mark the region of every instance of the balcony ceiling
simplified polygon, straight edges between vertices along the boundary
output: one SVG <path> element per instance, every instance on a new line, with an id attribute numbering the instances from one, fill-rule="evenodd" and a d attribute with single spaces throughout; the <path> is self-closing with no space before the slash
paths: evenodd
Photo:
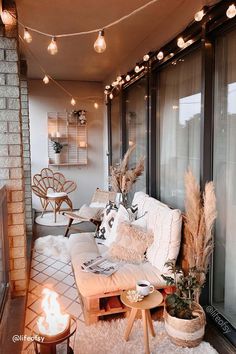
<path id="1" fill-rule="evenodd" d="M 40 63 L 53 78 L 64 80 L 103 81 L 115 70 L 119 69 L 124 62 L 135 53 L 135 58 L 141 59 L 145 51 L 158 48 L 180 32 L 193 18 L 196 11 L 200 10 L 203 5 L 211 4 L 217 2 L 213 0 L 159 0 L 134 16 L 107 30 L 106 35 L 107 50 L 102 54 L 97 54 L 92 47 L 97 35 L 93 34 L 83 36 L 58 39 L 58 53 L 55 57 L 48 54 L 47 49 L 49 38 L 33 33 L 33 42 L 28 45 Z M 50 0 L 33 1 L 29 0 L 16 0 L 19 20 L 27 26 L 33 27 L 45 32 L 57 34 L 75 32 L 99 28 L 127 14 L 148 2 L 148 0 L 131 0 L 127 1 L 121 0 L 66 0 L 62 1 Z M 28 74 L 30 78 L 42 78 L 42 73 L 25 48 L 21 45 L 22 56 L 26 58 L 28 63 Z M 22 36 L 22 28 L 19 32 Z"/>

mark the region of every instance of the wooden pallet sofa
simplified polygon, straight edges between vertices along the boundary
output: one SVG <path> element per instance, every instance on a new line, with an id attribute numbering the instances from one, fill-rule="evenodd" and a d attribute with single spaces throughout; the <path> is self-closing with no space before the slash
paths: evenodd
<path id="1" fill-rule="evenodd" d="M 161 275 L 168 272 L 165 265 L 166 261 L 172 259 L 177 259 L 180 250 L 181 238 L 182 216 L 180 211 L 176 209 L 172 210 L 168 206 L 149 196 L 142 192 L 136 192 L 132 204 L 138 206 L 138 217 L 147 214 L 147 230 L 151 230 L 154 235 L 154 241 L 148 252 L 148 261 L 138 264 L 125 263 L 112 275 L 108 277 L 81 271 L 81 265 L 82 263 L 103 253 L 107 250 L 106 246 L 98 244 L 93 233 L 86 233 L 72 234 L 69 239 L 69 249 L 76 282 L 82 305 L 85 321 L 87 325 L 97 322 L 101 316 L 128 311 L 119 300 L 119 296 L 123 290 L 134 288 L 137 280 L 145 279 L 149 281 L 158 289 L 164 289 L 166 285 Z"/>

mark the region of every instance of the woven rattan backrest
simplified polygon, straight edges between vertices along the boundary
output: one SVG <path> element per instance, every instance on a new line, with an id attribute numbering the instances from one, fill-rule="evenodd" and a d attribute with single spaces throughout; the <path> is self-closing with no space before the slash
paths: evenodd
<path id="1" fill-rule="evenodd" d="M 98 188 L 97 188 L 92 198 L 92 202 L 107 203 L 110 201 L 113 202 L 115 202 L 116 196 L 116 192 L 107 191 L 101 190 Z"/>

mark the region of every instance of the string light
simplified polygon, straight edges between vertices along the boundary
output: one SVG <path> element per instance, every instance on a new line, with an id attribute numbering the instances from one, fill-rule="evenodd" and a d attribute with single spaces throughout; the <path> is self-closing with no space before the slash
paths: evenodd
<path id="1" fill-rule="evenodd" d="M 114 96 L 113 95 L 111 92 L 109 95 L 110 100 L 111 99 L 112 100 Z"/>
<path id="2" fill-rule="evenodd" d="M 111 89 L 110 88 L 110 85 L 106 85 L 105 88 L 107 90 Z"/>
<path id="3" fill-rule="evenodd" d="M 52 37 L 51 41 L 47 49 L 50 54 L 53 55 L 57 54 L 58 50 L 57 44 L 56 42 L 56 38 L 54 37 Z"/>
<path id="4" fill-rule="evenodd" d="M 236 13 L 236 8 L 234 4 L 233 4 L 229 6 L 226 12 L 226 16 L 229 18 L 231 18 L 235 17 Z"/>
<path id="5" fill-rule="evenodd" d="M 98 34 L 98 36 L 94 44 L 94 49 L 98 54 L 103 53 L 106 49 L 106 44 L 104 36 L 104 30 L 100 30 Z"/>
<path id="6" fill-rule="evenodd" d="M 129 74 L 127 74 L 125 79 L 128 83 L 129 82 L 131 78 Z"/>
<path id="7" fill-rule="evenodd" d="M 32 37 L 27 28 L 24 29 L 24 33 L 23 37 L 24 39 L 27 43 L 31 43 L 32 41 Z"/>
<path id="8" fill-rule="evenodd" d="M 157 59 L 160 60 L 162 60 L 164 58 L 164 54 L 161 50 L 157 55 Z"/>
<path id="9" fill-rule="evenodd" d="M 137 63 L 134 69 L 135 72 L 138 73 L 139 73 L 140 69 L 139 65 Z"/>
<path id="10" fill-rule="evenodd" d="M 1 18 L 4 25 L 10 25 L 14 24 L 15 20 L 13 16 L 11 16 L 11 15 L 7 10 L 3 10 L 1 13 Z"/>
<path id="11" fill-rule="evenodd" d="M 48 84 L 49 82 L 49 78 L 46 74 L 43 79 L 44 84 Z"/>
<path id="12" fill-rule="evenodd" d="M 148 61 L 150 57 L 149 54 L 145 54 L 143 57 L 143 59 L 146 63 Z"/>
<path id="13" fill-rule="evenodd" d="M 179 37 L 177 41 L 177 44 L 179 48 L 184 48 L 186 44 L 183 38 L 184 37 Z"/>
<path id="14" fill-rule="evenodd" d="M 122 81 L 122 77 L 120 76 L 117 77 L 117 82 L 118 82 Z"/>
<path id="15" fill-rule="evenodd" d="M 76 102 L 74 98 L 72 98 L 70 103 L 71 103 L 72 106 L 75 106 L 76 104 Z"/>
<path id="16" fill-rule="evenodd" d="M 195 21 L 200 22 L 204 16 L 205 14 L 203 9 L 199 11 L 194 15 L 194 17 Z"/>
<path id="17" fill-rule="evenodd" d="M 97 102 L 94 102 L 94 108 L 97 109 L 99 108 L 99 106 Z"/>

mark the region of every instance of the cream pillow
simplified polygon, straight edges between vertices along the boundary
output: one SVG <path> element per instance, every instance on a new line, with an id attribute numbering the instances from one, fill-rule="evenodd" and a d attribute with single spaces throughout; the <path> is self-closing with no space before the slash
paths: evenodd
<path id="1" fill-rule="evenodd" d="M 85 204 L 80 208 L 80 210 L 78 212 L 78 216 L 85 219 L 93 219 L 100 220 L 103 209 L 104 208 L 98 207 L 91 207 Z"/>
<path id="2" fill-rule="evenodd" d="M 127 222 L 122 222 L 119 226 L 117 233 L 116 240 L 112 244 L 108 251 L 108 256 L 117 260 L 124 261 L 131 263 L 141 263 L 144 259 L 144 254 L 148 247 L 152 244 L 153 240 L 153 234 L 149 232 L 145 232 L 142 228 L 133 226 L 132 224 Z"/>

